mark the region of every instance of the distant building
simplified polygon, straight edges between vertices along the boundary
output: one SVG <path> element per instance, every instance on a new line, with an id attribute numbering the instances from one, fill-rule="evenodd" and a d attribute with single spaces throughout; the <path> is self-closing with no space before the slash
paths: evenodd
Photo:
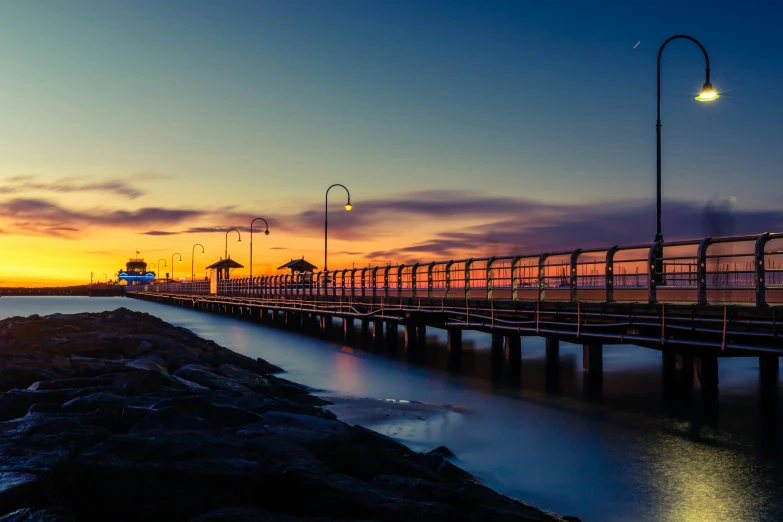
<path id="1" fill-rule="evenodd" d="M 147 263 L 141 258 L 132 258 L 126 264 L 126 270 L 118 270 L 118 281 L 122 284 L 136 285 L 137 284 L 147 284 L 153 282 L 155 278 L 155 273 L 147 270 Z"/>
<path id="2" fill-rule="evenodd" d="M 314 265 L 306 261 L 302 257 L 302 259 L 293 260 L 279 267 L 278 266 L 278 270 L 283 269 L 290 270 L 292 274 L 300 272 L 312 272 L 318 268 Z"/>

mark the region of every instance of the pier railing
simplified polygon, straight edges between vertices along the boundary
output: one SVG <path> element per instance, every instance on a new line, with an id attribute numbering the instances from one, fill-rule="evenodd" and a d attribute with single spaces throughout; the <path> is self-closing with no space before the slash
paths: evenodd
<path id="1" fill-rule="evenodd" d="M 757 235 L 714 238 L 506 256 L 499 256 L 276 275 L 220 280 L 217 286 L 217 295 L 255 297 L 391 298 L 530 301 L 669 302 L 700 304 L 734 303 L 761 306 L 783 302 L 783 232 Z M 210 295 L 210 281 L 129 286 L 126 291 L 144 291 L 196 295 Z"/>

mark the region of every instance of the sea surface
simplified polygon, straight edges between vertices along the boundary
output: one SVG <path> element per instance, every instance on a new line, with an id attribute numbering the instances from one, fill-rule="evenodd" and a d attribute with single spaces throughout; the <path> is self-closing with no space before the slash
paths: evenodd
<path id="1" fill-rule="evenodd" d="M 660 352 L 632 346 L 605 346 L 603 383 L 599 391 L 584 378 L 581 346 L 561 343 L 559 363 L 547 365 L 543 339 L 523 338 L 521 379 L 511 379 L 503 361 L 492 356 L 490 335 L 465 332 L 463 357 L 455 361 L 444 347 L 445 333 L 431 328 L 424 357 L 404 351 L 361 348 L 201 312 L 125 298 L 53 297 L 1 297 L 0 319 L 37 314 L 96 312 L 124 307 L 152 314 L 238 352 L 283 366 L 289 379 L 323 390 L 320 394 L 335 402 L 333 409 L 346 422 L 365 425 L 423 452 L 444 444 L 456 454 L 455 463 L 479 477 L 488 487 L 560 515 L 577 515 L 585 522 L 654 521 L 783 521 L 783 458 L 778 393 L 761 393 L 757 358 L 720 359 L 720 393 L 717 403 L 701 401 L 697 379 L 693 389 L 663 390 Z"/>

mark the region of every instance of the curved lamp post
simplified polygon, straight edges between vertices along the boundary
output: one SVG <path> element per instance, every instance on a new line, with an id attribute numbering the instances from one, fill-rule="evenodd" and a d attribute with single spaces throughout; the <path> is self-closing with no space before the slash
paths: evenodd
<path id="1" fill-rule="evenodd" d="M 241 245 L 241 235 L 239 231 L 235 228 L 232 228 L 226 231 L 225 250 L 225 255 L 224 259 L 228 259 L 227 248 L 227 239 L 229 232 L 233 231 L 237 232 L 238 236 L 238 240 L 237 243 Z"/>
<path id="2" fill-rule="evenodd" d="M 181 254 L 177 253 L 173 253 L 171 257 L 172 263 L 172 267 L 171 280 L 174 281 L 174 264 L 173 259 L 175 255 L 179 256 L 179 261 L 180 265 L 182 263 L 182 259 Z"/>
<path id="3" fill-rule="evenodd" d="M 163 266 L 166 267 L 165 259 L 162 259 L 162 258 L 158 260 L 158 279 L 160 279 L 161 261 L 163 262 Z"/>
<path id="4" fill-rule="evenodd" d="M 344 185 L 338 184 L 333 184 L 328 188 L 326 192 L 325 215 L 325 236 L 324 259 L 324 265 L 323 269 L 325 273 L 328 270 L 327 265 L 327 256 L 328 234 L 328 194 L 331 189 L 336 186 L 342 187 L 346 192 L 348 197 L 347 202 L 345 205 L 345 210 L 349 211 L 353 208 L 350 199 L 350 194 L 348 190 Z"/>
<path id="5" fill-rule="evenodd" d="M 660 115 L 661 95 L 661 57 L 663 50 L 667 44 L 676 39 L 686 39 L 691 41 L 697 45 L 703 52 L 706 64 L 706 79 L 701 92 L 695 99 L 699 101 L 713 101 L 720 97 L 713 87 L 710 81 L 710 67 L 709 58 L 706 49 L 695 38 L 685 35 L 675 35 L 665 41 L 661 46 L 658 53 L 657 64 L 657 122 L 656 126 L 657 136 L 657 199 L 656 212 L 657 222 L 655 242 L 663 242 L 661 226 L 661 119 Z"/>
<path id="6" fill-rule="evenodd" d="M 268 222 L 263 218 L 258 218 L 252 219 L 250 226 L 250 274 L 251 286 L 252 284 L 253 257 L 253 240 L 252 242 L 253 234 L 253 224 L 256 220 L 260 220 L 264 221 L 266 228 L 264 234 L 269 236 Z"/>
<path id="7" fill-rule="evenodd" d="M 194 258 L 195 246 L 199 246 L 203 249 L 201 254 L 203 257 L 204 253 L 204 249 L 203 245 L 199 244 L 194 244 L 192 248 L 192 255 L 191 257 L 192 261 L 192 265 L 191 282 L 195 282 L 194 263 Z"/>

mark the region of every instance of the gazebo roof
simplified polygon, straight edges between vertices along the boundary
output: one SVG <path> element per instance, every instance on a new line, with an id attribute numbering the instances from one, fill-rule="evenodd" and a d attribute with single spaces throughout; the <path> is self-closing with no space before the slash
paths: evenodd
<path id="1" fill-rule="evenodd" d="M 229 268 L 229 269 L 236 268 L 242 268 L 244 266 L 229 258 L 227 259 L 223 259 L 215 263 L 205 268 L 209 269 L 214 268 L 222 269 Z"/>
<path id="2" fill-rule="evenodd" d="M 290 269 L 296 271 L 312 271 L 316 269 L 316 266 L 306 261 L 302 257 L 302 259 L 293 260 L 277 268 L 280 269 Z"/>

